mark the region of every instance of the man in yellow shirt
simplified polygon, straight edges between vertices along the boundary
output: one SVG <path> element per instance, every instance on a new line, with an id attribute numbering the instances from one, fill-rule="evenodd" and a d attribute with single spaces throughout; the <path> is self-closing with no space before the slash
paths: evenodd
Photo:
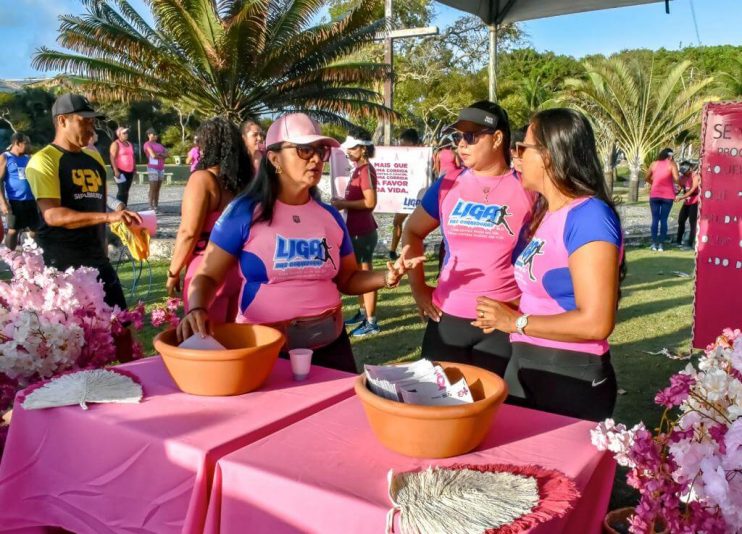
<path id="1" fill-rule="evenodd" d="M 140 215 L 129 211 L 106 212 L 106 172 L 104 163 L 99 154 L 86 148 L 94 133 L 94 119 L 103 116 L 94 110 L 88 101 L 80 95 L 64 94 L 55 101 L 52 110 L 55 132 L 54 141 L 35 154 L 28 163 L 26 174 L 41 214 L 41 224 L 37 234 L 37 241 L 42 248 L 45 263 L 62 270 L 72 267 L 89 266 L 99 270 L 99 279 L 103 282 L 106 302 L 126 309 L 126 302 L 119 279 L 108 259 L 105 227 L 107 223 L 122 221 L 126 224 L 141 223 Z"/>

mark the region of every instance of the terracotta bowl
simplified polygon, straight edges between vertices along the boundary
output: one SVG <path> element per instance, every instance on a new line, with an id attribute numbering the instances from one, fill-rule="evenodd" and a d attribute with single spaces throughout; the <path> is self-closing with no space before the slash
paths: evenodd
<path id="1" fill-rule="evenodd" d="M 284 343 L 284 336 L 277 330 L 263 325 L 233 324 L 223 324 L 214 327 L 214 337 L 228 350 L 198 350 L 178 348 L 175 330 L 171 329 L 161 333 L 154 340 L 154 348 L 161 356 L 172 378 L 181 390 L 194 395 L 219 396 L 239 395 L 258 389 L 268 377 L 277 359 L 280 350 Z"/>
<path id="2" fill-rule="evenodd" d="M 446 458 L 464 454 L 476 448 L 483 440 L 490 429 L 493 417 L 507 396 L 508 391 L 506 383 L 494 373 L 474 366 L 445 362 L 436 362 L 443 367 L 452 384 L 463 376 L 467 382 L 475 399 L 475 403 L 453 406 L 426 406 L 407 404 L 386 399 L 376 395 L 367 388 L 365 376 L 360 375 L 355 384 L 355 391 L 362 403 L 371 428 L 381 443 L 391 450 L 407 456 L 423 458 Z"/>

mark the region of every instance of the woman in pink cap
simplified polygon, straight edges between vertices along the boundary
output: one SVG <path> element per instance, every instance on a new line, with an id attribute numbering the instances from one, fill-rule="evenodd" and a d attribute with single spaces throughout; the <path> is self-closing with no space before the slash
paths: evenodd
<path id="1" fill-rule="evenodd" d="M 234 265 L 238 264 L 243 282 L 236 322 L 271 325 L 286 333 L 288 348 L 310 348 L 314 350 L 313 361 L 320 365 L 355 373 L 356 367 L 348 335 L 343 326 L 340 293 L 357 295 L 397 285 L 408 269 L 423 261 L 422 257 L 407 260 L 404 253 L 394 265 L 390 263 L 386 272 L 371 272 L 358 269 L 348 230 L 337 209 L 320 201 L 317 192 L 324 164 L 329 158 L 331 148 L 340 146 L 336 140 L 322 135 L 318 124 L 304 114 L 289 114 L 280 118 L 269 128 L 266 138 L 266 155 L 261 162 L 258 174 L 244 195 L 238 197 L 227 207 L 212 231 L 203 262 L 190 287 L 188 312 L 178 327 L 179 340 L 196 333 L 204 335 L 210 332 L 210 320 L 207 310 L 225 276 Z"/>
<path id="2" fill-rule="evenodd" d="M 215 224 L 225 208 L 247 185 L 252 176 L 252 169 L 241 141 L 237 127 L 225 119 L 218 117 L 205 122 L 199 127 L 197 135 L 202 152 L 197 168 L 190 176 L 183 195 L 181 213 L 182 217 L 169 269 L 166 286 L 169 296 L 175 296 L 180 290 L 182 272 L 186 271 L 183 286 L 184 301 L 187 310 L 189 286 L 202 261 Z M 239 292 L 242 284 L 238 268 L 235 264 L 225 276 L 208 309 L 209 319 L 216 324 L 234 322 L 237 314 Z"/>

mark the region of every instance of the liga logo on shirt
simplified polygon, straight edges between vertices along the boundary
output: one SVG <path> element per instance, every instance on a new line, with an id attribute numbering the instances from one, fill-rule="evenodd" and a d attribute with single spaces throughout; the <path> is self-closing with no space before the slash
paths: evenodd
<path id="1" fill-rule="evenodd" d="M 533 238 L 519 256 L 515 264 L 517 268 L 527 268 L 529 277 L 531 281 L 537 281 L 533 273 L 533 264 L 536 256 L 544 254 L 545 241 L 537 238 Z"/>
<path id="2" fill-rule="evenodd" d="M 507 221 L 512 214 L 508 212 L 508 205 L 483 204 L 459 199 L 454 208 L 449 216 L 448 226 L 457 226 L 476 227 L 488 229 L 493 229 L 497 227 L 504 227 L 510 236 L 514 235 Z"/>
<path id="3" fill-rule="evenodd" d="M 514 235 L 507 220 L 512 214 L 508 212 L 508 206 L 504 205 L 500 206 L 496 204 L 482 204 L 465 200 L 459 199 L 448 218 L 448 222 L 449 226 L 465 226 L 490 229 L 500 226 L 506 229 L 509 235 Z"/>
<path id="4" fill-rule="evenodd" d="M 274 257 L 274 269 L 281 270 L 296 268 L 320 267 L 329 261 L 335 267 L 335 263 L 330 254 L 330 247 L 327 242 L 327 238 L 288 238 L 278 235 L 276 237 L 276 247 Z"/>

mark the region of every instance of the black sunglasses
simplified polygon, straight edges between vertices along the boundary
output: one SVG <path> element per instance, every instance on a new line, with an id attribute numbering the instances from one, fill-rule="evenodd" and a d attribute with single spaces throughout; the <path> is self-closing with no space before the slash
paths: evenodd
<path id="1" fill-rule="evenodd" d="M 316 146 L 310 145 L 286 145 L 269 149 L 279 151 L 285 149 L 293 148 L 296 149 L 297 154 L 302 160 L 309 161 L 315 154 L 319 155 L 321 161 L 325 162 L 329 161 L 331 153 L 331 147 L 325 144 Z"/>
<path id="2" fill-rule="evenodd" d="M 456 131 L 451 134 L 451 138 L 455 145 L 457 145 L 463 140 L 469 145 L 477 143 L 480 137 L 483 135 L 493 134 L 495 130 L 487 129 L 483 129 L 476 132 L 466 132 Z"/>

